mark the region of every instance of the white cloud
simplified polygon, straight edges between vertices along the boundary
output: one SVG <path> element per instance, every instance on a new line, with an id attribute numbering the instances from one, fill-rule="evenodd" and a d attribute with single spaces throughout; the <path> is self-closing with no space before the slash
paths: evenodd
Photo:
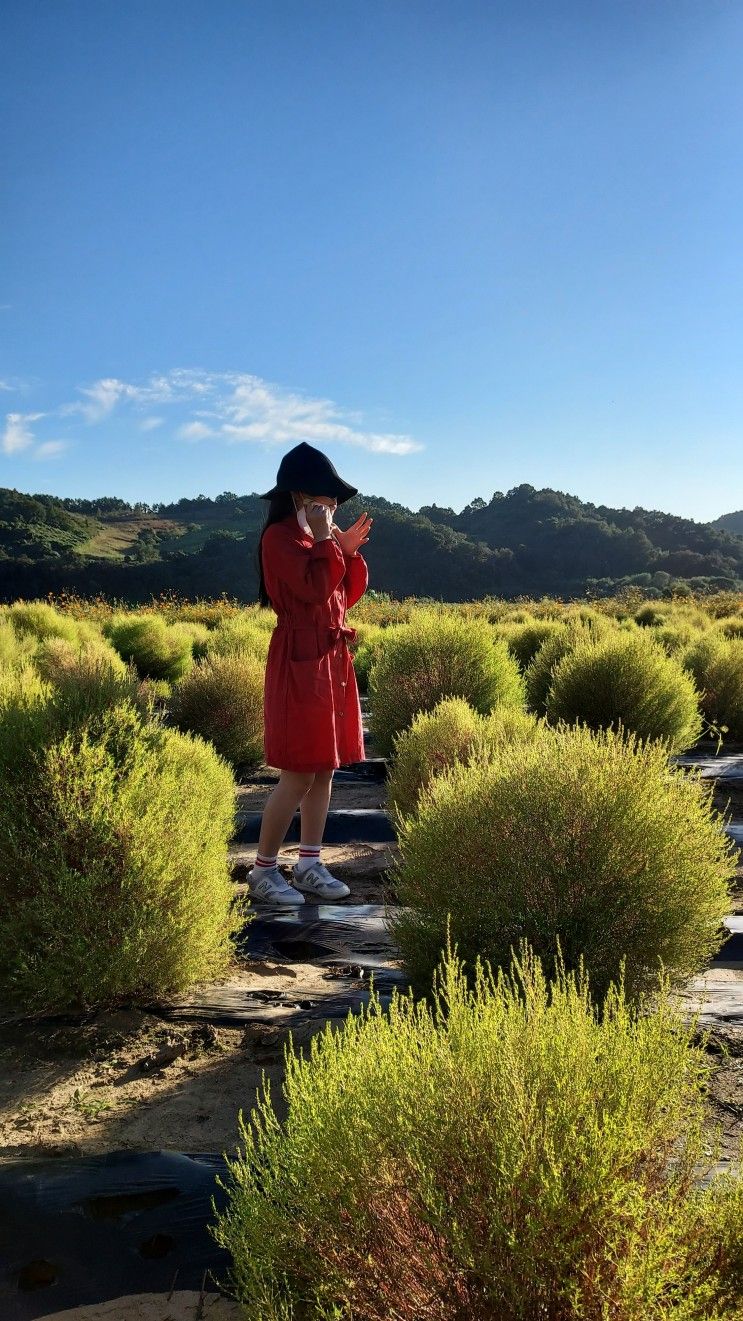
<path id="1" fill-rule="evenodd" d="M 214 429 L 198 421 L 193 421 L 180 427 L 177 433 L 181 439 L 197 441 L 217 434 Z"/>
<path id="2" fill-rule="evenodd" d="M 69 447 L 69 442 L 62 440 L 51 440 L 40 443 L 36 448 L 32 457 L 37 460 L 46 458 L 55 457 L 65 451 Z"/>
<path id="3" fill-rule="evenodd" d="M 6 425 L 2 440 L 3 453 L 12 454 L 20 452 L 30 447 L 34 442 L 34 436 L 29 424 L 43 417 L 44 413 L 32 413 L 24 414 L 16 412 L 6 414 Z"/>
<path id="4" fill-rule="evenodd" d="M 132 398 L 136 396 L 135 388 L 115 378 L 103 378 L 90 387 L 80 387 L 80 392 L 87 397 L 88 402 L 76 402 L 64 405 L 59 411 L 64 414 L 80 413 L 91 423 L 99 421 L 111 414 L 122 398 Z"/>
<path id="5" fill-rule="evenodd" d="M 318 444 L 337 443 L 377 453 L 398 456 L 422 450 L 426 447 L 409 435 L 365 428 L 362 415 L 329 399 L 309 396 L 244 372 L 210 372 L 195 368 L 177 368 L 166 373 L 152 374 L 147 382 L 136 384 L 114 377 L 105 377 L 77 389 L 84 398 L 62 404 L 53 411 L 58 416 L 80 415 L 91 425 L 99 424 L 121 410 L 136 414 L 131 423 L 144 433 L 164 425 L 161 409 L 176 411 L 177 435 L 183 441 L 217 440 L 230 445 L 246 443 L 276 446 L 294 445 L 302 441 Z M 34 442 L 27 424 L 35 415 L 9 414 L 5 445 L 6 453 L 16 452 Z"/>
<path id="6" fill-rule="evenodd" d="M 221 378 L 233 388 L 222 397 L 213 413 L 221 423 L 218 432 L 230 443 L 244 442 L 278 444 L 309 442 L 337 442 L 379 453 L 400 455 L 422 450 L 424 446 L 406 434 L 370 432 L 361 426 L 350 427 L 347 418 L 360 423 L 359 413 L 346 412 L 329 399 L 306 397 L 248 374 L 230 374 Z"/>

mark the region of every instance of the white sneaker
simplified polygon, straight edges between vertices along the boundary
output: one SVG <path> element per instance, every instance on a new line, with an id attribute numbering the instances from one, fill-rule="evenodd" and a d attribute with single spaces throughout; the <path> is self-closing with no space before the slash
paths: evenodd
<path id="1" fill-rule="evenodd" d="M 293 885 L 297 890 L 316 895 L 325 899 L 338 899 L 346 897 L 351 893 L 349 887 L 331 874 L 323 862 L 314 862 L 300 873 L 294 865 L 293 870 Z"/>
<path id="2" fill-rule="evenodd" d="M 247 876 L 250 898 L 284 907 L 293 907 L 305 904 L 304 896 L 288 883 L 279 868 L 276 866 L 271 868 L 251 869 Z"/>

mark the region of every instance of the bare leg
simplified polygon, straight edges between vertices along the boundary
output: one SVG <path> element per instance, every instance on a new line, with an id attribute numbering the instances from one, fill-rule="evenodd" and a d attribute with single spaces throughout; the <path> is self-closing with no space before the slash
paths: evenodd
<path id="1" fill-rule="evenodd" d="M 271 792 L 266 802 L 262 818 L 258 850 L 264 857 L 270 858 L 277 855 L 298 805 L 311 788 L 315 775 L 310 772 L 294 772 L 281 770 L 279 782 Z"/>
<path id="2" fill-rule="evenodd" d="M 300 804 L 301 828 L 301 844 L 317 844 L 322 842 L 332 790 L 333 769 L 326 771 L 315 772 L 313 785 L 302 798 Z"/>

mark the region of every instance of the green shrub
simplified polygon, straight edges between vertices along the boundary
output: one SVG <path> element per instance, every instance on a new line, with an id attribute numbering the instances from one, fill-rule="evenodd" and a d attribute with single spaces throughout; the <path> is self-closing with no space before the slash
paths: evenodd
<path id="1" fill-rule="evenodd" d="M 463 697 L 442 699 L 432 710 L 417 713 L 408 727 L 394 736 L 392 764 L 387 779 L 387 803 L 393 814 L 408 814 L 414 811 L 420 791 L 435 775 L 458 759 L 465 759 L 484 720 Z"/>
<path id="2" fill-rule="evenodd" d="M 226 971 L 232 954 L 231 936 L 241 921 L 239 905 L 234 907 L 227 846 L 234 829 L 235 793 L 231 770 L 204 741 L 146 723 L 130 703 L 122 701 L 75 724 L 63 699 L 37 676 L 30 673 L 0 685 L 0 939 L 0 995 L 27 1010 L 77 1009 L 169 994 Z"/>
<path id="3" fill-rule="evenodd" d="M 398 814 L 406 815 L 414 811 L 421 791 L 433 777 L 459 760 L 466 761 L 473 756 L 485 759 L 496 756 L 502 742 L 533 737 L 538 728 L 536 718 L 516 708 L 497 707 L 485 717 L 475 712 L 463 698 L 448 698 L 438 703 L 431 712 L 418 712 L 410 726 L 395 736 L 392 764 L 387 778 L 387 803 L 396 819 Z"/>
<path id="4" fill-rule="evenodd" d="M 194 659 L 201 659 L 207 654 L 212 636 L 212 631 L 204 624 L 194 621 L 183 621 L 179 620 L 170 626 L 172 633 L 189 638 Z"/>
<path id="5" fill-rule="evenodd" d="M 595 729 L 617 727 L 619 723 L 642 739 L 656 739 L 666 742 L 669 752 L 679 751 L 696 742 L 703 728 L 696 686 L 680 664 L 645 634 L 626 635 L 614 633 L 594 643 L 581 643 L 561 659 L 554 668 L 546 701 L 546 716 L 549 721 L 580 721 Z"/>
<path id="6" fill-rule="evenodd" d="M 37 644 L 36 638 L 29 633 L 21 634 L 15 630 L 7 616 L 3 614 L 0 618 L 0 670 L 18 667 L 30 661 L 35 651 Z"/>
<path id="7" fill-rule="evenodd" d="M 140 710 L 143 716 L 153 716 L 152 695 L 138 676 L 133 664 L 127 665 L 113 648 L 101 639 L 91 643 L 87 642 L 78 647 L 61 638 L 50 637 L 38 644 L 33 660 L 38 673 L 57 690 L 57 702 L 64 705 L 70 720 L 77 724 L 88 715 L 102 711 L 114 703 L 128 700 Z"/>
<path id="8" fill-rule="evenodd" d="M 231 618 L 212 632 L 206 653 L 211 656 L 232 656 L 242 653 L 253 655 L 261 660 L 265 666 L 271 636 L 243 613 Z"/>
<path id="9" fill-rule="evenodd" d="M 496 966 L 508 966 L 511 948 L 523 936 L 550 965 L 560 940 L 569 967 L 576 967 L 582 953 L 599 995 L 618 974 L 620 957 L 626 955 L 628 992 L 642 991 L 662 960 L 675 980 L 698 972 L 721 944 L 737 850 L 711 801 L 712 787 L 688 771 L 670 767 L 662 743 L 642 743 L 630 733 L 561 726 L 543 727 L 540 738 L 501 745 L 497 758 L 488 763 L 454 766 L 435 777 L 419 797 L 416 814 L 405 819 L 398 833 L 400 861 L 391 868 L 401 909 L 390 918 L 404 961 L 416 987 L 428 987 L 446 937 L 449 914 L 453 936 L 469 963 L 479 954 Z"/>
<path id="10" fill-rule="evenodd" d="M 358 640 L 352 646 L 353 661 L 359 692 L 368 693 L 371 670 L 377 659 L 381 654 L 396 625 L 389 625 L 385 627 L 371 624 L 357 625 Z"/>
<path id="11" fill-rule="evenodd" d="M 192 668 L 173 688 L 168 707 L 171 721 L 180 729 L 192 731 L 211 742 L 219 753 L 234 765 L 252 768 L 259 766 L 263 759 L 263 732 L 264 720 L 263 701 L 265 668 L 263 662 L 249 650 L 225 654 L 211 654 Z"/>
<path id="12" fill-rule="evenodd" d="M 742 1276 L 743 1181 L 736 1170 L 700 1190 L 694 1173 L 707 1166 L 703 1130 L 710 1065 L 660 982 L 656 1013 L 636 1013 L 615 987 L 597 1014 L 585 977 L 564 972 L 548 987 L 538 960 L 524 947 L 508 978 L 477 967 L 471 991 L 454 956 L 444 960 L 433 1007 L 396 994 L 386 1015 L 374 996 L 369 1010 L 313 1038 L 307 1058 L 289 1045 L 283 1089 L 288 1117 L 279 1124 L 266 1081 L 248 1127 L 240 1114 L 240 1145 L 225 1182 L 227 1201 L 212 1230 L 233 1258 L 232 1281 L 247 1321 L 390 1321 L 570 1321 L 709 1321 L 735 1317 Z"/>
<path id="13" fill-rule="evenodd" d="M 736 615 L 721 618 L 716 621 L 714 626 L 715 630 L 721 632 L 723 636 L 730 639 L 743 638 L 743 612 Z"/>
<path id="14" fill-rule="evenodd" d="M 589 640 L 589 636 L 578 621 L 572 620 L 556 630 L 545 641 L 526 670 L 524 676 L 527 706 L 530 711 L 541 716 L 545 714 L 548 696 L 551 685 L 553 672 L 559 660 L 570 652 L 581 642 Z"/>
<path id="15" fill-rule="evenodd" d="M 681 654 L 691 643 L 698 634 L 698 629 L 683 621 L 662 626 L 651 626 L 647 632 L 660 644 L 669 655 L 680 658 Z"/>
<path id="16" fill-rule="evenodd" d="M 743 741 L 743 638 L 723 638 L 712 629 L 694 643 L 683 653 L 682 664 L 692 677 L 699 691 L 701 709 L 706 719 L 718 727 L 723 727 L 734 741 Z"/>
<path id="17" fill-rule="evenodd" d="M 500 635 L 506 643 L 510 652 L 516 659 L 521 669 L 525 670 L 546 640 L 555 634 L 560 628 L 559 622 L 552 620 L 532 620 L 526 623 L 511 625 L 499 629 L 496 636 Z"/>
<path id="18" fill-rule="evenodd" d="M 443 697 L 464 697 L 474 709 L 484 714 L 500 703 L 521 709 L 524 703 L 524 685 L 518 666 L 501 640 L 494 641 L 490 625 L 484 620 L 463 620 L 420 611 L 414 623 L 397 626 L 377 658 L 370 675 L 370 734 L 380 756 L 392 755 L 394 735 L 408 727 L 417 712 L 431 710 Z"/>
<path id="19" fill-rule="evenodd" d="M 50 637 L 62 637 L 73 643 L 78 641 L 80 634 L 78 623 L 74 618 L 65 615 L 47 603 L 40 601 L 16 602 L 7 609 L 7 617 L 19 635 L 29 635 L 38 640 Z"/>
<path id="20" fill-rule="evenodd" d="M 668 612 L 652 604 L 648 603 L 637 610 L 634 616 L 635 622 L 642 627 L 665 625 L 668 621 Z"/>
<path id="21" fill-rule="evenodd" d="M 166 680 L 172 684 L 184 675 L 194 662 L 192 647 L 192 638 L 185 626 L 168 625 L 159 614 L 142 615 L 117 615 L 103 625 L 103 632 L 111 641 L 116 650 L 125 661 L 132 661 L 141 677 Z"/>

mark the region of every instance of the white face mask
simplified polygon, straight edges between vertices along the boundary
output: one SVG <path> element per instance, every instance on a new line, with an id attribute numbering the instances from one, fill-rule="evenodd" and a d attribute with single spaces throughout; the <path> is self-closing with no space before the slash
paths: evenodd
<path id="1" fill-rule="evenodd" d="M 313 536 L 314 535 L 308 521 L 304 504 L 298 509 L 296 511 L 296 517 L 301 528 L 307 533 Z"/>

